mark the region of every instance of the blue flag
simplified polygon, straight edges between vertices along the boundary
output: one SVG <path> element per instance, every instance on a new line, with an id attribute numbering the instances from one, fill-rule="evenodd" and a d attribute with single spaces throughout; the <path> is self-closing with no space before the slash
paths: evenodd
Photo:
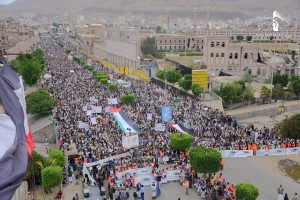
<path id="1" fill-rule="evenodd" d="M 162 122 L 170 122 L 172 119 L 172 108 L 170 107 L 162 107 Z"/>

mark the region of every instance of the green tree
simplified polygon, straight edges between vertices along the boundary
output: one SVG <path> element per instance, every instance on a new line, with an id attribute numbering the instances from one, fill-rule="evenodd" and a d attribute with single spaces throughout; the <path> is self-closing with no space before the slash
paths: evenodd
<path id="1" fill-rule="evenodd" d="M 166 71 L 164 70 L 157 70 L 156 75 L 159 79 L 164 80 L 166 76 Z"/>
<path id="2" fill-rule="evenodd" d="M 134 94 L 124 94 L 122 95 L 121 96 L 121 102 L 124 104 L 129 104 L 134 103 L 135 99 L 135 98 Z"/>
<path id="3" fill-rule="evenodd" d="M 110 84 L 109 86 L 109 90 L 112 92 L 116 92 L 118 87 L 118 85 L 116 84 Z"/>
<path id="4" fill-rule="evenodd" d="M 45 168 L 41 171 L 42 183 L 42 184 L 44 188 L 49 190 L 58 186 L 61 184 L 63 177 L 62 168 L 58 166 L 50 166 Z"/>
<path id="5" fill-rule="evenodd" d="M 197 84 L 192 84 L 191 90 L 192 88 L 192 92 L 195 96 L 199 96 L 200 95 L 202 91 L 201 87 Z"/>
<path id="6" fill-rule="evenodd" d="M 284 93 L 283 88 L 281 85 L 282 84 L 276 84 L 273 88 L 272 92 L 272 96 L 275 97 L 276 95 L 278 99 L 282 99 L 284 97 Z"/>
<path id="7" fill-rule="evenodd" d="M 252 40 L 252 36 L 246 36 L 246 39 L 248 42 Z"/>
<path id="8" fill-rule="evenodd" d="M 279 73 L 277 73 L 273 75 L 273 85 L 279 84 L 283 87 L 286 87 L 288 84 L 289 79 L 287 74 L 280 75 L 282 74 Z"/>
<path id="9" fill-rule="evenodd" d="M 31 85 L 35 84 L 37 82 L 41 75 L 42 70 L 40 64 L 36 62 L 38 61 L 35 61 L 31 62 L 27 62 L 24 67 L 22 67 L 20 71 L 23 78 L 26 84 Z"/>
<path id="10" fill-rule="evenodd" d="M 35 92 L 33 92 L 27 95 L 26 98 L 27 112 L 33 114 L 49 114 L 49 110 L 51 110 L 51 107 L 55 105 L 56 103 L 56 101 L 51 97 L 50 96 L 48 92 L 46 94 L 45 89 L 40 89 Z"/>
<path id="11" fill-rule="evenodd" d="M 60 167 L 64 167 L 65 161 L 65 159 L 63 151 L 62 151 L 58 149 L 49 149 L 49 151 L 48 156 L 49 154 L 48 160 L 55 165 Z"/>
<path id="12" fill-rule="evenodd" d="M 160 25 L 159 24 L 156 28 L 156 33 L 161 33 L 161 29 L 162 29 Z"/>
<path id="13" fill-rule="evenodd" d="M 250 99 L 254 98 L 254 91 L 251 85 L 248 85 L 248 87 L 247 85 L 243 94 L 244 98 L 249 99 L 250 97 Z"/>
<path id="14" fill-rule="evenodd" d="M 171 147 L 174 149 L 181 150 L 186 149 L 192 146 L 192 141 L 193 139 L 191 135 L 182 133 L 175 133 L 171 135 L 170 139 L 171 143 Z"/>
<path id="15" fill-rule="evenodd" d="M 300 125 L 299 127 L 300 121 L 300 114 L 298 113 L 284 119 L 275 125 L 275 129 L 278 134 L 283 137 L 286 138 L 300 139 Z"/>
<path id="16" fill-rule="evenodd" d="M 143 54 L 144 55 L 151 54 L 152 56 L 156 56 L 157 52 L 156 53 L 157 49 L 155 41 L 155 38 L 153 37 L 147 37 L 143 42 L 141 46 L 141 50 Z"/>
<path id="17" fill-rule="evenodd" d="M 200 173 L 214 173 L 218 171 L 219 171 L 222 157 L 220 152 L 213 148 L 199 147 L 191 147 L 189 151 L 189 161 L 190 159 L 192 169 L 193 169 Z"/>
<path id="18" fill-rule="evenodd" d="M 234 101 L 238 101 L 242 98 L 245 86 L 245 82 L 243 81 L 238 81 L 240 82 L 236 82 L 226 83 L 225 86 L 220 88 L 220 93 L 222 98 L 224 102 Z"/>
<path id="19" fill-rule="evenodd" d="M 240 35 L 239 35 L 235 38 L 239 41 L 240 41 L 244 40 L 244 36 Z"/>
<path id="20" fill-rule="evenodd" d="M 192 76 L 190 75 L 186 75 L 184 78 L 179 81 L 179 86 L 183 88 L 184 90 L 189 91 L 191 89 L 192 83 Z"/>
<path id="21" fill-rule="evenodd" d="M 245 183 L 239 183 L 236 187 L 236 199 L 239 200 L 256 200 L 259 195 L 259 193 L 258 188 L 251 184 Z"/>
<path id="22" fill-rule="evenodd" d="M 173 83 L 173 84 L 177 82 L 178 82 L 182 75 L 181 74 L 181 73 L 175 70 L 170 70 L 166 72 L 166 79 L 169 83 Z"/>
<path id="23" fill-rule="evenodd" d="M 292 80 L 291 84 L 293 91 L 296 95 L 299 95 L 300 93 L 300 79 L 299 78 L 297 79 Z"/>
<path id="24" fill-rule="evenodd" d="M 260 92 L 260 94 L 261 98 L 265 99 L 269 97 L 270 95 L 270 89 L 265 86 L 262 86 Z"/>

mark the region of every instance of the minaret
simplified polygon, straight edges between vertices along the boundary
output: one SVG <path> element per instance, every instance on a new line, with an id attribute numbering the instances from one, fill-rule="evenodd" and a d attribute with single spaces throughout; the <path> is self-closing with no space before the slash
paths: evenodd
<path id="1" fill-rule="evenodd" d="M 196 29 L 198 25 L 198 23 L 197 18 L 198 20 L 197 15 L 197 8 L 194 8 L 194 14 L 193 12 L 194 16 L 194 28 Z"/>
<path id="2" fill-rule="evenodd" d="M 209 28 L 209 7 L 206 7 L 206 20 L 205 27 L 208 28 Z"/>

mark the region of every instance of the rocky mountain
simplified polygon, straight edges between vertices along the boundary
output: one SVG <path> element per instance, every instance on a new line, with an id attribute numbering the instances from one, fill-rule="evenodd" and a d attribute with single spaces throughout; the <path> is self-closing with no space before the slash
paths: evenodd
<path id="1" fill-rule="evenodd" d="M 41 15 L 57 15 L 99 13 L 106 15 L 142 14 L 146 16 L 170 15 L 174 17 L 179 16 L 192 17 L 194 8 L 198 8 L 200 17 L 205 17 L 206 7 L 209 7 L 210 13 L 210 17 L 216 19 L 232 19 L 238 17 L 242 19 L 257 16 L 266 16 L 271 17 L 273 10 L 277 10 L 286 16 L 288 15 L 300 17 L 299 11 L 300 7 L 300 0 L 215 0 L 137 0 L 18 0 L 8 5 L 0 5 L 0 15 L 4 16 L 19 15 L 26 13 Z"/>

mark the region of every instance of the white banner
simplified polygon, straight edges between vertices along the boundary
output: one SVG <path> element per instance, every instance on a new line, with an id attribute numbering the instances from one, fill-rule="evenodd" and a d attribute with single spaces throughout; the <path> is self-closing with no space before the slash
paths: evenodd
<path id="1" fill-rule="evenodd" d="M 269 150 L 270 152 L 271 157 L 273 155 L 285 155 L 285 149 L 271 149 Z"/>
<path id="2" fill-rule="evenodd" d="M 78 127 L 86 130 L 86 131 L 89 130 L 89 124 L 83 122 L 79 122 L 79 123 Z"/>
<path id="3" fill-rule="evenodd" d="M 165 131 L 165 124 L 155 124 L 155 131 Z"/>
<path id="4" fill-rule="evenodd" d="M 238 153 L 238 157 L 249 157 L 253 156 L 253 150 L 240 150 Z"/>
<path id="5" fill-rule="evenodd" d="M 167 174 L 167 181 L 175 181 L 179 180 L 179 177 L 181 173 L 180 170 L 171 170 L 173 171 L 168 171 Z"/>
<path id="6" fill-rule="evenodd" d="M 300 147 L 295 147 L 293 148 L 286 148 L 286 155 L 300 154 Z"/>
<path id="7" fill-rule="evenodd" d="M 137 183 L 141 183 L 142 185 L 147 186 L 151 185 L 154 180 L 154 179 L 153 177 L 149 175 L 150 176 L 139 176 L 141 177 L 137 176 L 135 179 L 135 182 L 134 184 L 136 187 Z"/>
<path id="8" fill-rule="evenodd" d="M 256 156 L 270 156 L 270 151 L 266 149 L 260 149 L 256 151 Z"/>
<path id="9" fill-rule="evenodd" d="M 152 119 L 152 113 L 147 113 L 147 121 L 151 121 Z"/>
<path id="10" fill-rule="evenodd" d="M 105 112 L 110 112 L 110 107 L 108 106 L 109 107 L 105 107 Z"/>
<path id="11" fill-rule="evenodd" d="M 142 168 L 137 168 L 136 171 L 136 176 L 150 176 L 152 170 L 153 169 L 149 167 L 146 167 Z"/>
<path id="12" fill-rule="evenodd" d="M 82 109 L 82 111 L 87 111 L 87 106 L 83 106 Z"/>
<path id="13" fill-rule="evenodd" d="M 98 113 L 96 114 L 101 113 L 102 113 L 102 106 L 91 106 L 92 110 L 92 113 Z"/>
<path id="14" fill-rule="evenodd" d="M 118 179 L 122 180 L 123 175 L 126 179 L 126 176 L 130 176 L 128 177 L 133 176 L 134 173 L 136 173 L 136 170 L 134 169 L 131 170 L 128 170 L 124 172 L 119 172 L 117 175 Z"/>
<path id="15" fill-rule="evenodd" d="M 108 99 L 108 103 L 109 105 L 114 104 L 118 104 L 117 98 L 111 98 L 113 99 L 108 98 L 107 101 Z"/>
<path id="16" fill-rule="evenodd" d="M 85 115 L 90 116 L 92 115 L 92 110 L 87 110 L 87 114 Z"/>
<path id="17" fill-rule="evenodd" d="M 134 134 L 136 135 L 126 136 L 122 136 L 122 145 L 124 149 L 128 149 L 138 147 L 139 145 L 139 139 L 138 134 Z"/>
<path id="18" fill-rule="evenodd" d="M 97 118 L 95 117 L 90 119 L 92 120 L 91 121 L 92 125 L 98 124 L 97 123 Z"/>
<path id="19" fill-rule="evenodd" d="M 169 156 L 164 156 L 163 158 L 163 162 L 168 162 L 169 160 Z"/>
<path id="20" fill-rule="evenodd" d="M 237 150 L 223 150 L 222 152 L 221 150 L 222 157 L 238 157 L 239 155 L 239 151 Z"/>

